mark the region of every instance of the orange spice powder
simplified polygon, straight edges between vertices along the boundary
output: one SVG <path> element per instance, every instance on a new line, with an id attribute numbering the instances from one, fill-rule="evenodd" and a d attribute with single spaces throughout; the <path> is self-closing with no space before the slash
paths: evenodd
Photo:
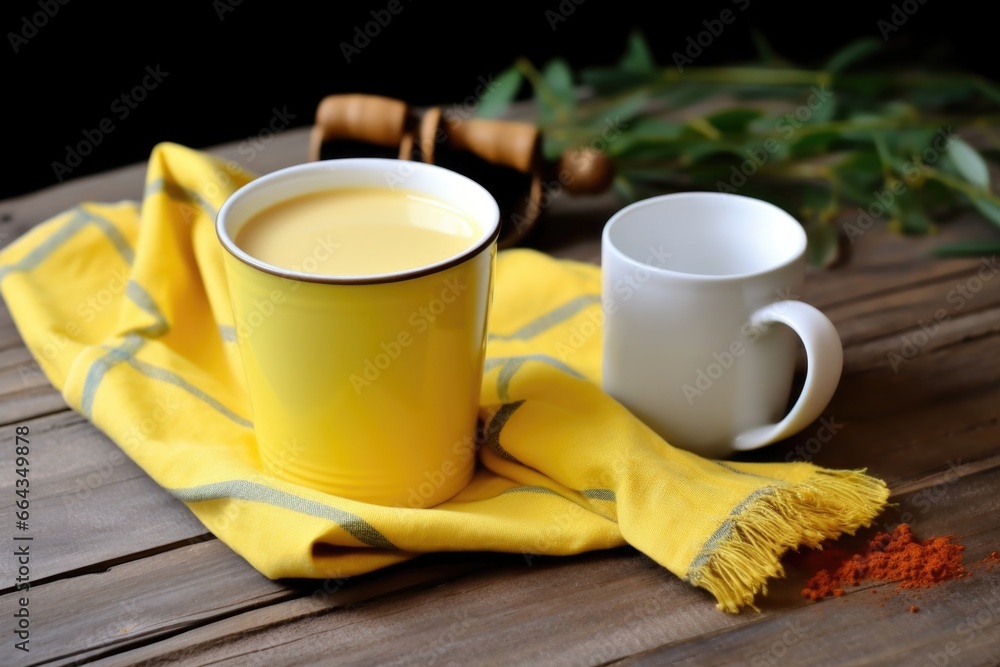
<path id="1" fill-rule="evenodd" d="M 892 533 L 878 532 L 868 543 L 864 553 L 852 555 L 842 559 L 836 566 L 819 570 L 806 584 L 801 594 L 812 601 L 844 594 L 844 586 L 860 584 L 867 580 L 898 582 L 902 588 L 925 588 L 947 580 L 966 576 L 963 560 L 964 546 L 953 542 L 950 537 L 938 537 L 921 540 L 916 538 L 908 524 L 899 524 Z"/>

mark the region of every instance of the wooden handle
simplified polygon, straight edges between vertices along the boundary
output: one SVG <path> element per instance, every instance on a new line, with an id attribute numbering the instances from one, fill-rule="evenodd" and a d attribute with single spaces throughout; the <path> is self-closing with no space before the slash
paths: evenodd
<path id="1" fill-rule="evenodd" d="M 530 173 L 535 169 L 540 137 L 539 129 L 532 123 L 486 119 L 462 119 L 446 117 L 445 121 L 450 145 L 457 149 L 473 152 L 489 162 L 511 167 L 523 173 Z"/>
<path id="2" fill-rule="evenodd" d="M 399 100 L 380 96 L 361 94 L 344 94 L 326 96 L 318 106 L 314 125 L 310 138 L 308 159 L 315 161 L 319 159 L 323 142 L 333 139 L 345 139 L 389 147 L 401 146 L 401 157 L 409 158 L 409 148 L 403 156 L 403 148 L 412 146 L 412 137 L 408 136 L 410 111 L 407 104 Z"/>

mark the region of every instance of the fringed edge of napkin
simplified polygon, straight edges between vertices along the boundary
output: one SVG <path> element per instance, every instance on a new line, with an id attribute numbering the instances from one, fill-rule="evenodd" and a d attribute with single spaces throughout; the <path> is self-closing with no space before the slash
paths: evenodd
<path id="1" fill-rule="evenodd" d="M 785 552 L 803 546 L 818 548 L 825 541 L 870 525 L 886 506 L 890 492 L 884 481 L 867 475 L 865 470 L 819 470 L 807 481 L 762 489 L 756 497 L 751 498 L 731 521 L 728 533 L 721 538 L 707 561 L 687 577 L 689 582 L 707 590 L 715 596 L 719 610 L 735 613 L 748 606 L 760 611 L 752 602 L 758 593 L 767 594 L 767 579 L 785 576 L 780 559 Z"/>

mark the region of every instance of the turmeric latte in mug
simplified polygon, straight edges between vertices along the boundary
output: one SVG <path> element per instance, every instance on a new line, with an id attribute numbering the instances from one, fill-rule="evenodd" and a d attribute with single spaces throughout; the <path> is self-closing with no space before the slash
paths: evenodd
<path id="1" fill-rule="evenodd" d="M 460 254 L 474 244 L 484 231 L 479 223 L 455 207 L 416 191 L 370 187 L 352 187 L 315 192 L 280 202 L 260 211 L 243 226 L 236 238 L 236 244 L 249 254 L 275 266 L 318 275 L 360 276 L 387 273 L 432 264 Z"/>
<path id="2" fill-rule="evenodd" d="M 434 165 L 386 159 L 350 158 L 300 164 L 256 179 L 233 194 L 221 208 L 217 222 L 241 360 L 253 414 L 253 428 L 261 470 L 289 482 L 353 500 L 391 506 L 430 507 L 451 498 L 470 481 L 475 461 L 475 437 L 499 224 L 499 206 L 486 189 L 463 175 Z"/>

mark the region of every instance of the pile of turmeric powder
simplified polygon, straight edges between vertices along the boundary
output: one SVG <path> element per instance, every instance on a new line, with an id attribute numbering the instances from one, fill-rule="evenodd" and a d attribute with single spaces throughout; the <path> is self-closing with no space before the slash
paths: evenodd
<path id="1" fill-rule="evenodd" d="M 866 544 L 865 552 L 842 557 L 839 562 L 820 570 L 808 580 L 802 592 L 803 596 L 813 601 L 833 596 L 843 595 L 845 586 L 858 585 L 868 580 L 898 582 L 903 589 L 925 588 L 947 580 L 959 578 L 968 574 L 963 564 L 964 546 L 955 542 L 949 537 L 936 537 L 923 540 L 916 538 L 908 524 L 902 523 L 891 532 L 879 532 Z"/>

